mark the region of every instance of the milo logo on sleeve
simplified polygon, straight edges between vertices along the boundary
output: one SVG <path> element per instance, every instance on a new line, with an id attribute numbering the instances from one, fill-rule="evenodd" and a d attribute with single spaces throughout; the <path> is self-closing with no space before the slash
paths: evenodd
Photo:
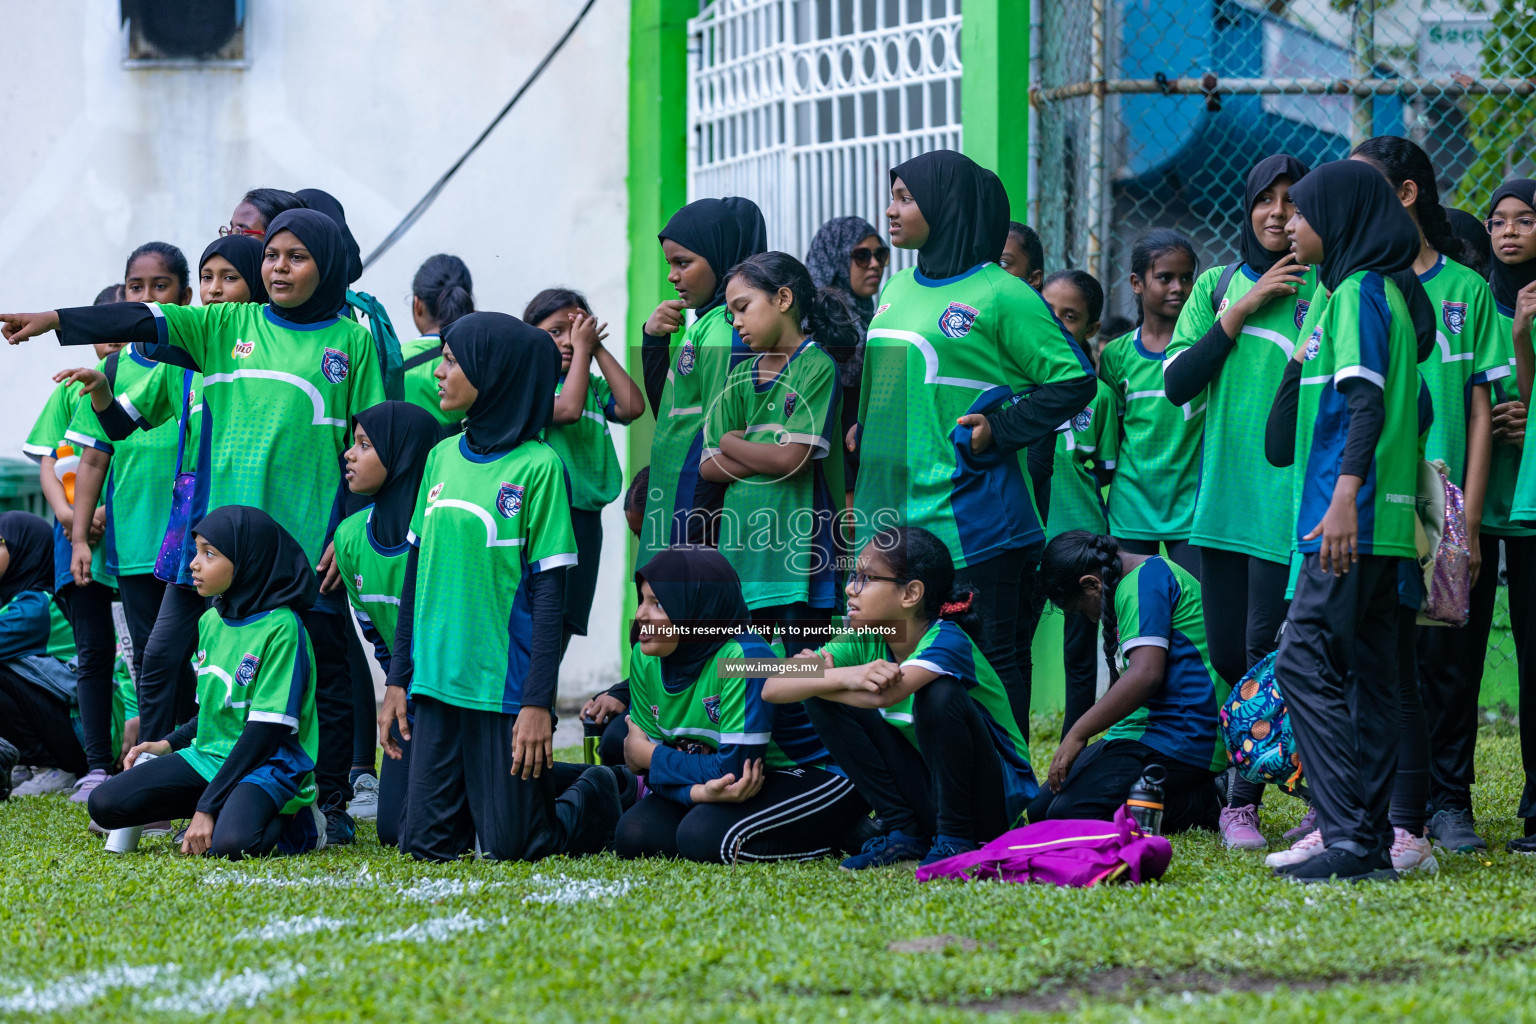
<path id="1" fill-rule="evenodd" d="M 255 341 L 239 340 L 238 338 L 232 350 L 232 357 L 239 359 L 243 359 L 251 355 L 254 351 L 255 345 Z"/>

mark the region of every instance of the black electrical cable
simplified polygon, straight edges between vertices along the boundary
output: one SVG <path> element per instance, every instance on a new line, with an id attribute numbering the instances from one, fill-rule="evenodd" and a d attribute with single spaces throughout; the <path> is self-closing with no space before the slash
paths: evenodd
<path id="1" fill-rule="evenodd" d="M 597 0 L 588 0 L 564 33 L 534 69 L 507 103 L 473 142 L 412 208 L 402 220 L 363 261 L 364 270 L 373 263 L 399 240 L 427 210 L 449 181 L 495 129 L 537 79 L 574 33 Z"/>

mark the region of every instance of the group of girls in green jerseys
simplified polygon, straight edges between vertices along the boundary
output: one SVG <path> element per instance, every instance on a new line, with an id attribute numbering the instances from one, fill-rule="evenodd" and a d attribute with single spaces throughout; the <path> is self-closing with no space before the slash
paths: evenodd
<path id="1" fill-rule="evenodd" d="M 769 248 L 763 212 L 739 196 L 688 203 L 657 236 L 677 298 L 660 303 L 641 328 L 637 385 L 581 292 L 549 287 L 514 317 L 475 309 L 470 269 L 450 254 L 428 258 L 411 283 L 417 340 L 395 345 L 353 283 L 362 267 L 339 205 L 325 193 L 253 189 L 197 267 L 202 306 L 192 307 L 188 261 L 163 242 L 140 247 L 103 305 L 3 317 L 12 343 L 55 329 L 64 344 L 98 344 L 99 365 L 65 372 L 29 442 L 58 522 L 0 517 L 0 708 L 18 717 L 15 758 L 81 777 L 77 795 L 102 829 L 189 819 L 180 848 L 232 857 L 299 852 L 353 839 L 346 802 L 371 787 L 376 738 L 383 752 L 376 802 L 379 840 L 426 861 L 614 853 L 724 863 L 837 856 L 852 871 L 969 852 L 1024 821 L 1111 817 L 1144 774 L 1163 779 L 1166 829 L 1212 828 L 1234 849 L 1265 849 L 1261 787 L 1229 773 L 1217 713 L 1242 678 L 1271 655 L 1307 779 L 1307 813 L 1267 864 L 1296 881 L 1384 879 L 1436 867 L 1436 851 L 1484 850 L 1470 810 L 1478 692 L 1501 565 L 1518 652 L 1532 639 L 1536 472 L 1523 473 L 1524 399 L 1536 372 L 1536 181 L 1512 179 L 1493 194 L 1483 221 L 1442 207 L 1433 166 L 1413 142 L 1381 136 L 1318 168 L 1281 153 L 1254 163 L 1232 216 L 1236 262 L 1208 267 L 1179 231 L 1150 230 L 1127 253 L 1136 321 L 1097 343 L 1107 316 L 1104 286 L 1083 270 L 1050 267 L 1037 233 L 1013 220 L 998 177 L 957 152 L 932 151 L 892 167 L 884 233 L 857 216 L 828 221 L 801 260 Z M 592 632 L 605 509 L 621 495 L 636 544 L 624 679 L 581 709 L 602 736 L 598 766 L 554 760 L 558 668 L 572 638 Z M 1471 549 L 1471 622 L 1461 630 L 1421 624 L 1416 515 L 1420 460 L 1439 460 L 1463 495 Z M 1049 765 L 1036 772 L 1028 748 L 1035 631 L 1047 604 L 1063 614 L 1064 725 Z M 126 610 L 139 718 L 121 757 L 113 742 L 114 595 Z M 375 729 L 353 741 L 373 702 L 339 606 L 343 595 L 387 682 Z M 612 430 L 646 415 L 655 416 L 649 463 L 626 489 Z M 1524 733 L 1523 852 L 1536 852 L 1536 723 Z M 892 247 L 912 251 L 914 265 L 884 280 Z"/>

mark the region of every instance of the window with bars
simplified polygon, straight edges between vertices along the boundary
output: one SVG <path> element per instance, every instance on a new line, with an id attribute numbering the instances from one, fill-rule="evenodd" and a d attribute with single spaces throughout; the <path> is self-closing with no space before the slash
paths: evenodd
<path id="1" fill-rule="evenodd" d="M 740 195 L 756 200 L 765 214 L 771 246 L 802 256 L 820 225 L 832 217 L 857 214 L 880 226 L 889 197 L 889 168 L 920 152 L 942 148 L 961 149 L 961 0 L 710 0 L 690 24 L 689 115 L 691 138 L 688 167 L 689 198 Z M 911 261 L 911 254 L 897 253 L 898 266 Z"/>

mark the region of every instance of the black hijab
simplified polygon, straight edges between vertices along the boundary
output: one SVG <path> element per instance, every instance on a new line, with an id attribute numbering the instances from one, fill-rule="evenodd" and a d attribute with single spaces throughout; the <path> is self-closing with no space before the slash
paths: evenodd
<path id="1" fill-rule="evenodd" d="M 1524 287 L 1536 280 L 1536 259 L 1514 264 L 1504 264 L 1495 254 L 1491 263 L 1489 277 L 1495 300 L 1502 307 L 1512 310 L 1515 306 L 1518 292 Z M 1536 180 L 1523 178 L 1508 180 L 1497 189 L 1489 201 L 1488 212 L 1489 219 L 1503 198 L 1515 198 L 1536 210 Z"/>
<path id="2" fill-rule="evenodd" d="M 481 455 L 505 452 L 535 437 L 551 422 L 561 360 L 559 350 L 549 333 L 502 312 L 473 312 L 453 321 L 442 333 L 443 344 L 453 353 L 468 381 L 480 392 L 463 421 L 469 449 Z"/>
<path id="3" fill-rule="evenodd" d="M 233 266 L 248 286 L 251 296 L 249 301 L 263 304 L 269 301 L 261 273 L 264 251 L 263 243 L 252 236 L 233 234 L 218 238 L 205 249 L 198 265 L 199 272 L 209 259 L 215 255 L 221 256 Z"/>
<path id="4" fill-rule="evenodd" d="M 406 542 L 428 454 L 441 438 L 442 433 L 436 418 L 428 411 L 411 403 L 400 401 L 386 401 L 357 413 L 355 419 L 363 428 L 387 472 L 385 484 L 373 497 L 373 509 L 370 522 L 374 538 L 384 547 L 397 547 Z"/>
<path id="5" fill-rule="evenodd" d="M 1374 271 L 1386 276 L 1411 267 L 1420 249 L 1420 234 L 1410 215 L 1405 211 L 1385 176 L 1369 162 L 1347 159 L 1325 163 L 1305 176 L 1290 189 L 1298 210 L 1322 240 L 1325 255 L 1318 269 L 1319 280 L 1331 293 L 1350 275 L 1360 271 Z"/>
<path id="6" fill-rule="evenodd" d="M 1469 212 L 1455 208 L 1449 208 L 1445 210 L 1453 235 L 1462 242 L 1468 251 L 1468 266 L 1482 276 L 1487 277 L 1494 261 L 1491 238 L 1483 222 Z"/>
<path id="7" fill-rule="evenodd" d="M 9 565 L 0 581 L 0 606 L 4 606 L 20 593 L 31 591 L 53 592 L 54 586 L 53 538 L 51 528 L 45 520 L 34 514 L 22 511 L 0 512 L 0 539 L 4 540 L 9 556 Z"/>
<path id="8" fill-rule="evenodd" d="M 727 272 L 738 263 L 750 256 L 766 251 L 766 225 L 760 209 L 752 200 L 739 197 L 727 197 L 722 199 L 701 199 L 688 204 L 674 214 L 658 237 L 659 241 L 669 239 L 700 256 L 709 264 L 716 278 L 715 292 L 710 300 L 695 310 L 700 317 L 724 301 Z"/>
<path id="9" fill-rule="evenodd" d="M 1305 176 L 1309 169 L 1303 162 L 1287 154 L 1279 154 L 1267 157 L 1255 164 L 1247 176 L 1244 194 L 1244 215 L 1240 232 L 1239 249 L 1243 262 L 1261 276 L 1290 251 L 1286 248 L 1278 252 L 1269 250 L 1262 244 L 1253 230 L 1251 215 L 1258 195 L 1273 185 L 1280 177 L 1288 177 L 1293 185 Z"/>
<path id="10" fill-rule="evenodd" d="M 304 189 L 295 193 L 304 203 L 307 208 L 323 213 L 334 221 L 341 231 L 346 259 L 346 280 L 349 285 L 357 280 L 363 271 L 360 249 L 347 224 L 343 206 L 329 193 L 316 189 Z"/>
<path id="11" fill-rule="evenodd" d="M 347 284 L 344 279 L 346 266 L 341 232 L 333 220 L 325 214 L 306 209 L 295 209 L 279 214 L 270 224 L 265 238 L 269 244 L 279 231 L 286 230 L 294 234 L 305 246 L 314 258 L 320 275 L 320 281 L 314 293 L 298 307 L 274 306 L 274 312 L 283 319 L 293 323 L 308 324 L 337 317 L 344 304 Z"/>
<path id="12" fill-rule="evenodd" d="M 940 150 L 922 154 L 890 169 L 892 184 L 899 177 L 912 195 L 929 226 L 930 236 L 918 253 L 918 270 L 929 279 L 953 278 L 982 263 L 998 261 L 1006 244 L 1010 214 L 1008 195 L 996 175 L 956 151 Z"/>
<path id="13" fill-rule="evenodd" d="M 872 318 L 875 306 L 873 297 L 857 296 L 852 293 L 850 276 L 851 254 L 860 241 L 871 236 L 879 237 L 878 231 L 862 217 L 847 216 L 832 219 L 823 224 L 814 237 L 807 252 L 806 265 L 815 288 L 836 287 L 848 295 L 866 328 Z"/>
<path id="14" fill-rule="evenodd" d="M 234 567 L 233 580 L 229 589 L 215 599 L 214 606 L 223 619 L 244 619 L 259 613 L 282 607 L 289 607 L 299 612 L 307 610 L 317 598 L 318 581 L 306 555 L 296 540 L 264 511 L 250 506 L 228 505 L 212 510 L 192 530 L 231 561 Z"/>
<path id="15" fill-rule="evenodd" d="M 699 547 L 674 547 L 660 551 L 635 573 L 635 584 L 638 601 L 642 580 L 649 584 L 662 608 L 673 624 L 708 630 L 708 635 L 694 639 L 682 638 L 674 652 L 661 659 L 663 681 L 668 689 L 677 690 L 689 685 L 697 678 L 704 667 L 732 637 L 726 627 L 737 625 L 742 633 L 750 628 L 751 617 L 742 592 L 739 577 L 724 556 L 714 549 Z"/>

